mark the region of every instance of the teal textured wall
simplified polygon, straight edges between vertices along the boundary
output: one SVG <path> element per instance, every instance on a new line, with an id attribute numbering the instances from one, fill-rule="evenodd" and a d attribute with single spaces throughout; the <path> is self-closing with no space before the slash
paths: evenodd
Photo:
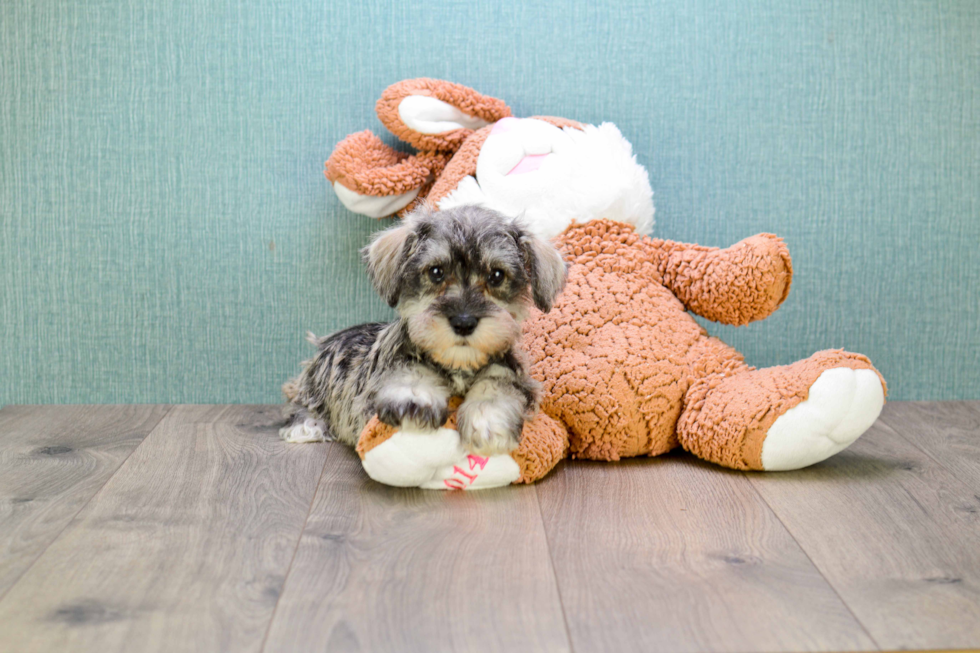
<path id="1" fill-rule="evenodd" d="M 344 211 L 321 175 L 323 162 L 338 139 L 361 128 L 383 131 L 372 104 L 388 83 L 426 75 L 458 81 L 507 100 L 518 115 L 546 114 L 617 123 L 651 173 L 660 237 L 724 246 L 762 230 L 786 237 L 797 272 L 789 301 L 767 321 L 739 329 L 708 326 L 760 365 L 787 363 L 822 348 L 841 347 L 868 354 L 888 379 L 893 399 L 980 399 L 980 2 L 819 1 L 517 2 L 439 0 L 424 3 L 310 0 L 3 0 L 0 14 L 0 402 L 275 402 L 281 385 L 309 352 L 302 332 L 324 333 L 359 321 L 387 318 L 389 310 L 372 294 L 356 254 L 379 224 Z"/>

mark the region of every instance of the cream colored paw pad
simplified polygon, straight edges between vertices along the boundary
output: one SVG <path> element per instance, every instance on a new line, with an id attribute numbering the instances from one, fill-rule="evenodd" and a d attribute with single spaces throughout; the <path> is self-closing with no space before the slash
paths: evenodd
<path id="1" fill-rule="evenodd" d="M 808 398 L 779 417 L 770 428 L 764 441 L 761 456 L 763 468 L 767 471 L 783 471 L 799 469 L 824 460 L 848 447 L 876 421 L 884 405 L 884 391 L 879 377 L 874 371 L 865 369 L 835 368 L 823 372 L 810 388 Z"/>
<path id="2" fill-rule="evenodd" d="M 363 458 L 363 468 L 372 479 L 387 485 L 402 487 L 420 487 L 424 489 L 457 490 L 486 489 L 511 484 L 519 478 L 520 470 L 516 461 L 509 455 L 499 455 L 484 457 L 467 453 L 461 446 L 458 431 L 451 429 L 441 428 L 435 431 L 412 431 L 404 430 L 397 432 L 387 440 L 368 451 Z"/>

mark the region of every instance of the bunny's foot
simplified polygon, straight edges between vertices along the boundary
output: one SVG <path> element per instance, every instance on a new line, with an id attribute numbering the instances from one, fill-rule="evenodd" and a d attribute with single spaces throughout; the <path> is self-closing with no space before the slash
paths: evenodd
<path id="1" fill-rule="evenodd" d="M 825 370 L 809 389 L 808 398 L 779 416 L 768 431 L 762 447 L 761 456 L 762 468 L 767 471 L 782 471 L 800 469 L 824 460 L 848 447 L 876 421 L 884 405 L 884 387 L 878 375 L 873 370 L 842 367 Z"/>
<path id="2" fill-rule="evenodd" d="M 848 447 L 875 422 L 884 404 L 885 383 L 865 356 L 837 350 L 821 352 L 791 365 L 742 372 L 728 377 L 711 377 L 695 382 L 688 391 L 685 409 L 678 423 L 678 436 L 684 448 L 705 459 L 730 468 L 772 471 L 796 470 L 822 461 Z"/>

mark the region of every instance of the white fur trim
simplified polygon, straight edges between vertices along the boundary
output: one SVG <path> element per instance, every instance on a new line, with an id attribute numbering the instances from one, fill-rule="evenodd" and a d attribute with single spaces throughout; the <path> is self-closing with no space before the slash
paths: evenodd
<path id="1" fill-rule="evenodd" d="M 639 233 L 648 234 L 653 229 L 654 211 L 647 170 L 637 163 L 630 144 L 612 123 L 585 127 L 583 131 L 569 127 L 561 129 L 539 120 L 526 119 L 514 121 L 505 129 L 490 134 L 479 155 L 475 177 L 467 177 L 447 196 L 438 203 L 441 210 L 467 204 L 476 204 L 513 216 L 523 216 L 532 230 L 541 237 L 553 238 L 571 224 L 605 218 L 633 224 Z M 548 154 L 538 169 L 522 174 L 507 175 L 525 156 Z"/>
<path id="2" fill-rule="evenodd" d="M 421 487 L 425 489 L 483 489 L 511 484 L 519 478 L 520 470 L 515 460 L 510 455 L 500 455 L 487 458 L 469 456 L 461 447 L 458 432 L 451 429 L 441 428 L 435 431 L 399 431 L 387 440 L 368 451 L 362 462 L 364 469 L 371 478 L 383 484 L 401 487 Z"/>
<path id="3" fill-rule="evenodd" d="M 879 377 L 874 371 L 865 369 L 835 368 L 823 372 L 810 388 L 807 399 L 784 413 L 771 426 L 764 441 L 761 455 L 763 468 L 768 471 L 782 471 L 800 469 L 824 460 L 848 447 L 872 425 L 878 417 L 884 404 L 884 391 Z"/>
<path id="4" fill-rule="evenodd" d="M 340 200 L 350 211 L 373 218 L 383 218 L 394 214 L 406 206 L 417 197 L 420 189 L 415 189 L 405 194 L 385 196 L 370 196 L 358 194 L 336 181 L 333 185 L 335 193 Z"/>
<path id="5" fill-rule="evenodd" d="M 399 103 L 398 112 L 403 123 L 411 129 L 422 134 L 437 134 L 449 132 L 464 128 L 474 130 L 487 126 L 489 122 L 467 114 L 452 105 L 433 97 L 412 95 L 406 97 Z"/>

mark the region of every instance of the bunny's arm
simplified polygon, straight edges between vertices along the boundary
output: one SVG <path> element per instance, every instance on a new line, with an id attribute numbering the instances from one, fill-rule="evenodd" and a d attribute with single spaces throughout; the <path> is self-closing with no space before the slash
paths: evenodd
<path id="1" fill-rule="evenodd" d="M 531 483 L 545 476 L 558 462 L 566 457 L 569 449 L 568 432 L 562 424 L 541 412 L 525 422 L 520 446 L 511 453 L 485 457 L 471 454 L 462 448 L 456 426 L 456 410 L 461 403 L 458 397 L 450 402 L 450 415 L 443 427 L 432 431 L 406 432 L 384 424 L 374 415 L 362 430 L 356 450 L 368 475 L 378 482 L 392 486 L 447 490 L 488 488 L 515 483 Z"/>
<path id="2" fill-rule="evenodd" d="M 760 234 L 745 239 L 725 249 L 707 247 L 670 241 L 644 239 L 653 256 L 663 282 L 690 311 L 714 322 L 738 326 L 766 318 L 776 310 L 786 298 L 790 290 L 792 267 L 788 250 L 782 239 L 770 234 Z"/>

